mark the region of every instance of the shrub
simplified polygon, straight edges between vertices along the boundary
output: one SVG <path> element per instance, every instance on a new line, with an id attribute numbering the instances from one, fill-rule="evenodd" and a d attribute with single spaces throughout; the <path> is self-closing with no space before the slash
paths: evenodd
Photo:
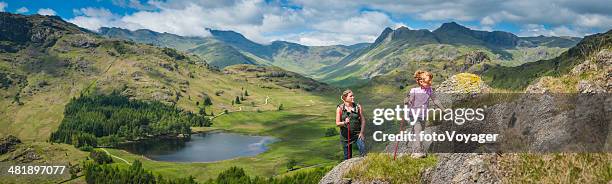
<path id="1" fill-rule="evenodd" d="M 89 157 L 91 157 L 95 162 L 99 164 L 103 164 L 112 163 L 113 161 L 110 155 L 109 156 L 106 152 L 98 150 L 93 150 L 92 152 L 91 150 Z"/>
<path id="2" fill-rule="evenodd" d="M 331 137 L 337 135 L 338 135 L 338 130 L 337 132 L 336 128 L 332 128 L 334 127 L 330 128 L 327 128 L 325 132 L 325 137 Z"/>

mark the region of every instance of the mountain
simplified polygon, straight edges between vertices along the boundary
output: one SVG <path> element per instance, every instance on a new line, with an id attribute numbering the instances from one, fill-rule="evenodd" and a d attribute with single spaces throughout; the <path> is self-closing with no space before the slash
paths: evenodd
<path id="1" fill-rule="evenodd" d="M 405 70 L 404 69 L 424 67 L 429 68 L 446 65 L 451 61 L 457 61 L 465 58 L 469 53 L 482 52 L 494 63 L 500 63 L 510 66 L 514 66 L 524 63 L 553 58 L 579 42 L 581 38 L 569 37 L 519 37 L 511 33 L 500 31 L 480 31 L 471 29 L 453 22 L 442 24 L 438 29 L 431 31 L 423 29 L 419 30 L 414 30 L 404 27 L 400 27 L 394 30 L 390 28 L 384 29 L 374 43 L 363 49 L 352 53 L 335 64 L 324 67 L 317 71 L 314 76 L 323 81 L 343 86 L 363 83 L 373 77 L 386 74 L 395 69 Z"/>
<path id="2" fill-rule="evenodd" d="M 195 54 L 207 60 L 211 65 L 223 68 L 227 66 L 238 64 L 273 65 L 278 66 L 291 71 L 310 76 L 318 69 L 329 65 L 334 64 L 352 52 L 363 48 L 368 44 L 364 43 L 347 46 L 340 45 L 330 46 L 306 46 L 295 43 L 283 41 L 275 41 L 265 45 L 250 40 L 241 34 L 233 31 L 208 29 L 212 36 L 208 37 L 185 37 L 167 33 L 159 33 L 148 30 L 138 30 L 132 31 L 119 28 L 101 28 L 99 34 L 112 38 L 131 40 L 142 43 L 147 43 L 165 47 L 173 48 Z"/>
<path id="3" fill-rule="evenodd" d="M 571 48 L 557 57 L 550 59 L 537 62 L 527 63 L 518 66 L 512 67 L 500 65 L 496 65 L 483 72 L 483 79 L 489 83 L 492 87 L 508 89 L 521 90 L 526 88 L 543 77 L 557 77 L 566 79 L 562 81 L 557 80 L 556 84 L 565 84 L 560 86 L 564 86 L 563 89 L 571 88 L 572 90 L 562 92 L 577 92 L 576 86 L 570 86 L 578 83 L 582 80 L 589 79 L 581 82 L 586 83 L 591 83 L 597 81 L 594 79 L 598 79 L 604 84 L 592 85 L 589 86 L 600 86 L 605 90 L 610 90 L 609 82 L 609 73 L 604 73 L 609 70 L 609 65 L 612 61 L 612 29 L 604 33 L 600 33 L 588 36 L 583 39 L 575 46 Z"/>
<path id="4" fill-rule="evenodd" d="M 111 28 L 103 27 L 99 29 L 99 34 L 103 35 L 109 38 L 123 39 L 143 43 L 151 44 L 162 47 L 174 48 L 178 50 L 184 51 L 195 54 L 206 60 L 212 65 L 221 68 L 235 64 L 254 64 L 267 65 L 264 63 L 260 63 L 252 58 L 245 55 L 238 50 L 216 39 L 208 37 L 185 37 L 167 33 L 160 33 L 149 30 L 143 29 L 132 31 L 120 28 Z"/>
<path id="5" fill-rule="evenodd" d="M 122 40 L 109 39 L 64 21 L 57 17 L 34 15 L 29 16 L 6 13 L 0 13 L 0 52 L 0 106 L 1 126 L 0 135 L 13 134 L 26 141 L 47 140 L 51 131 L 56 130 L 62 119 L 64 108 L 71 98 L 89 94 L 107 94 L 114 91 L 134 99 L 161 102 L 167 104 L 173 104 L 182 109 L 195 112 L 199 108 L 195 105 L 205 97 L 210 97 L 215 105 L 207 107 L 207 111 L 221 112 L 225 110 L 234 111 L 231 101 L 248 89 L 251 99 L 264 99 L 277 93 L 306 94 L 302 91 L 318 91 L 328 89 L 327 85 L 277 67 L 261 66 L 251 69 L 244 66 L 242 70 L 234 69 L 221 71 L 211 66 L 202 58 L 169 48 L 164 48 Z M 175 36 L 145 31 L 139 31 L 131 34 L 150 41 L 159 41 Z M 200 43 L 200 39 L 182 37 L 169 39 L 183 44 Z M 279 104 L 265 104 L 253 101 L 261 111 L 276 110 Z M 197 45 L 203 47 L 207 44 L 214 48 L 222 48 L 213 45 L 220 42 L 216 41 Z M 228 53 L 207 49 L 208 54 Z M 221 44 L 225 49 L 234 48 Z M 241 55 L 237 50 L 235 55 Z"/>

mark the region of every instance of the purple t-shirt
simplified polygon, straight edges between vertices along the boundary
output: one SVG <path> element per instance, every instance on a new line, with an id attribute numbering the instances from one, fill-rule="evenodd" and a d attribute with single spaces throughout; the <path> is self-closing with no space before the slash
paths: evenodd
<path id="1" fill-rule="evenodd" d="M 417 87 L 413 88 L 412 88 L 408 94 L 407 98 L 408 98 L 407 104 L 410 104 L 409 108 L 411 108 L 414 110 L 421 109 L 420 111 L 421 113 L 419 119 L 424 116 L 429 104 L 429 99 L 433 97 L 433 91 L 431 87 L 426 88 Z"/>

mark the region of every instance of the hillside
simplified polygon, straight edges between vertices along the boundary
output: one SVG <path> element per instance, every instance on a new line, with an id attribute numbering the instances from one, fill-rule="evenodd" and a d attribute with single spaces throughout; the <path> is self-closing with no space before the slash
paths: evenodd
<path id="1" fill-rule="evenodd" d="M 0 30 L 0 85 L 0 115 L 1 137 L 15 135 L 28 147 L 32 145 L 42 145 L 31 149 L 38 153 L 46 149 L 54 150 L 60 146 L 64 150 L 67 145 L 45 143 L 64 119 L 66 104 L 81 97 L 115 93 L 133 99 L 135 103 L 159 102 L 187 113 L 197 113 L 204 107 L 208 118 L 213 118 L 212 127 L 192 127 L 192 131 L 221 130 L 251 134 L 273 136 L 281 140 L 270 145 L 272 149 L 261 155 L 217 162 L 185 164 L 142 160 L 144 169 L 173 178 L 182 178 L 192 174 L 199 182 L 216 177 L 221 172 L 233 166 L 239 166 L 254 175 L 268 177 L 291 172 L 284 167 L 291 157 L 297 168 L 328 165 L 334 162 L 339 150 L 327 150 L 315 153 L 306 148 L 296 146 L 308 141 L 311 148 L 324 148 L 336 144 L 335 137 L 323 137 L 326 129 L 333 126 L 323 112 L 333 110 L 334 106 L 325 94 L 336 92 L 334 88 L 294 72 L 270 66 L 236 65 L 219 70 L 209 65 L 207 61 L 199 57 L 169 48 L 162 48 L 151 45 L 106 38 L 68 23 L 57 17 L 0 13 L 0 25 L 6 29 Z M 66 151 L 55 151 L 48 154 L 63 155 L 48 157 L 74 163 L 85 158 L 86 153 L 71 147 Z M 105 148 L 111 153 L 125 160 L 116 160 L 116 164 L 122 167 L 143 157 L 119 149 Z M 302 135 L 302 140 L 289 139 L 295 135 Z M 203 106 L 206 99 L 210 99 L 212 105 Z M 51 161 L 44 156 L 38 162 Z M 233 103 L 239 96 L 242 103 Z M 71 159 L 67 160 L 63 154 L 70 154 Z M 319 105 L 324 108 L 307 108 Z"/>
<path id="2" fill-rule="evenodd" d="M 159 46 L 173 48 L 195 54 L 207 60 L 212 65 L 221 68 L 236 64 L 272 65 L 281 67 L 285 69 L 305 75 L 310 76 L 318 69 L 335 63 L 355 50 L 358 50 L 366 46 L 366 44 L 359 44 L 348 46 L 306 46 L 294 43 L 283 41 L 275 41 L 267 45 L 257 43 L 248 39 L 241 34 L 233 31 L 209 30 L 212 36 L 208 37 L 186 37 L 165 33 L 159 33 L 148 30 L 138 30 L 132 31 L 119 28 L 101 28 L 99 34 L 103 35 L 110 38 L 116 38 L 130 40 L 141 43 L 147 43 Z"/>
<path id="3" fill-rule="evenodd" d="M 250 75 L 245 71 L 236 72 L 218 71 L 210 67 L 206 61 L 196 56 L 183 54 L 172 49 L 162 48 L 126 41 L 106 39 L 55 17 L 37 16 L 27 16 L 1 13 L 3 27 L 9 27 L 13 29 L 2 29 L 2 50 L 0 68 L 2 87 L 3 118 L 2 123 L 8 129 L 3 129 L 3 134 L 11 132 L 26 140 L 45 140 L 48 136 L 48 132 L 57 127 L 63 107 L 69 99 L 82 93 L 107 93 L 114 90 L 133 98 L 159 101 L 171 104 L 176 104 L 185 109 L 196 110 L 195 104 L 206 96 L 210 96 L 215 103 L 212 110 L 220 113 L 223 109 L 232 109 L 229 102 L 242 91 L 237 86 L 250 91 L 254 99 L 265 99 L 263 92 L 271 89 L 258 87 L 264 84 L 270 84 L 277 91 L 292 90 L 288 87 L 303 85 L 305 88 L 319 89 L 318 85 L 325 85 L 293 73 L 288 73 L 279 68 L 272 69 L 277 73 L 289 74 L 276 80 L 285 82 L 281 85 L 259 79 L 254 74 Z M 263 106 L 262 109 L 275 109 L 275 106 Z M 24 124 L 29 124 L 30 128 L 24 128 Z M 283 81 L 294 77 L 295 80 Z"/>
<path id="4" fill-rule="evenodd" d="M 444 24 L 433 32 L 428 30 L 412 30 L 405 27 L 401 27 L 394 30 L 387 28 L 383 31 L 373 44 L 363 50 L 355 52 L 344 58 L 336 64 L 325 67 L 318 71 L 315 76 L 323 81 L 344 86 L 362 83 L 375 76 L 386 74 L 397 68 L 410 68 L 416 65 L 423 65 L 434 62 L 449 62 L 459 60 L 467 54 L 473 52 L 484 52 L 489 59 L 491 63 L 497 63 L 508 66 L 514 66 L 524 63 L 553 58 L 577 43 L 581 38 L 565 37 L 519 37 L 511 33 L 498 31 L 489 32 L 473 30 L 452 22 Z"/>
<path id="5" fill-rule="evenodd" d="M 559 56 L 554 58 L 537 62 L 524 64 L 516 67 L 500 66 L 498 65 L 487 70 L 483 75 L 486 81 L 490 83 L 493 87 L 509 89 L 524 89 L 530 84 L 539 78 L 546 76 L 558 77 L 570 73 L 574 67 L 580 64 L 585 60 L 589 60 L 596 56 L 601 51 L 609 51 L 612 47 L 612 31 L 607 31 L 609 32 L 596 34 L 585 37 L 582 41 Z M 584 74 L 579 77 L 581 79 L 586 79 L 593 76 Z M 597 73 L 601 73 L 604 71 L 600 71 Z M 573 80 L 576 82 L 577 78 Z"/>

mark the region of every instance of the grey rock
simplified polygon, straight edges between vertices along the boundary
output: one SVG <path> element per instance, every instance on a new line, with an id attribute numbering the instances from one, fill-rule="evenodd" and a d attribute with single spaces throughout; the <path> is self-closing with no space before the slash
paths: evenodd
<path id="1" fill-rule="evenodd" d="M 360 163 L 363 161 L 363 157 L 358 157 L 356 158 L 352 158 L 344 161 L 337 165 L 330 171 L 320 180 L 319 184 L 344 184 L 353 183 L 352 179 L 343 178 L 343 174 L 344 176 L 352 166 Z"/>
<path id="2" fill-rule="evenodd" d="M 435 167 L 427 169 L 422 175 L 421 179 L 421 183 L 443 184 L 450 183 L 501 183 L 501 180 L 499 176 L 499 172 L 494 165 L 497 156 L 493 154 L 457 153 L 453 153 L 451 154 L 438 154 L 439 159 L 437 164 Z"/>
<path id="3" fill-rule="evenodd" d="M 20 144 L 21 142 L 18 138 L 12 135 L 8 135 L 7 137 L 0 138 L 0 154 L 3 154 L 14 151 L 16 147 L 16 145 Z"/>

